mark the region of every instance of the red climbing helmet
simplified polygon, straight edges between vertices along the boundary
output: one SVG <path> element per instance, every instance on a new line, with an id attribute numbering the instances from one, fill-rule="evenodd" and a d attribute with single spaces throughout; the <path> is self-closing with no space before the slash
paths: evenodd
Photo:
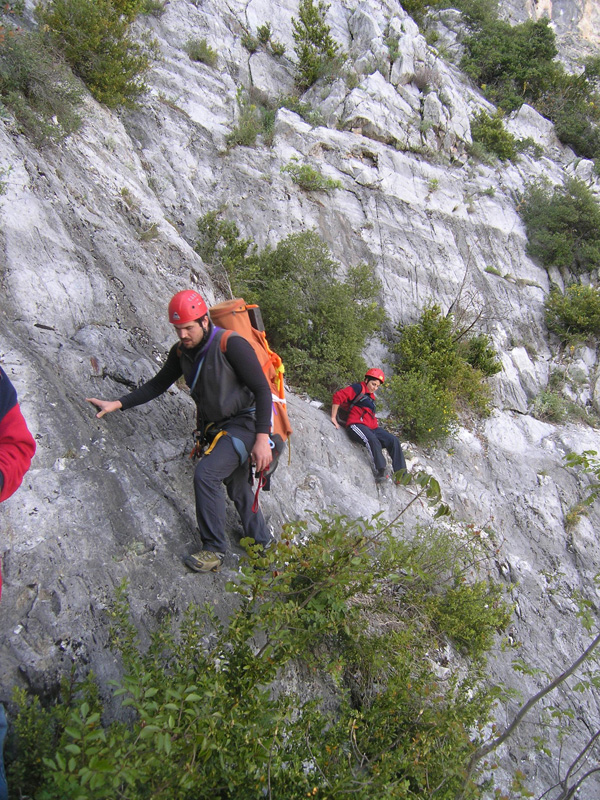
<path id="1" fill-rule="evenodd" d="M 168 310 L 169 322 L 173 324 L 184 324 L 199 319 L 208 313 L 208 309 L 204 300 L 195 290 L 184 290 L 174 295 L 169 303 Z"/>
<path id="2" fill-rule="evenodd" d="M 382 385 L 385 381 L 385 376 L 382 370 L 376 368 L 372 368 L 367 371 L 365 375 L 365 379 L 372 378 L 379 380 Z"/>

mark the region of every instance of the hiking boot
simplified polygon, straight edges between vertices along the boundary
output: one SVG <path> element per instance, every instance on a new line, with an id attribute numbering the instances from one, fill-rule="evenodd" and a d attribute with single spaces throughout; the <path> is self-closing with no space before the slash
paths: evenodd
<path id="1" fill-rule="evenodd" d="M 211 571 L 218 572 L 221 568 L 224 554 L 206 550 L 202 550 L 184 558 L 184 564 L 194 571 L 203 573 Z"/>
<path id="2" fill-rule="evenodd" d="M 383 483 L 387 480 L 387 476 L 385 468 L 382 468 L 377 471 L 375 478 L 376 483 Z"/>

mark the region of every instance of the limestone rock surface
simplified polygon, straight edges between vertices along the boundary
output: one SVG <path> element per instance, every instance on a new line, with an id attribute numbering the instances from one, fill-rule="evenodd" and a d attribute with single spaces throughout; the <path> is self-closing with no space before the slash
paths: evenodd
<path id="1" fill-rule="evenodd" d="M 0 202 L 0 361 L 17 388 L 24 413 L 38 442 L 38 453 L 20 491 L 0 508 L 4 582 L 0 639 L 1 701 L 16 683 L 48 690 L 72 662 L 90 665 L 104 684 L 118 672 L 107 642 L 107 608 L 120 581 L 129 580 L 135 619 L 149 629 L 166 611 L 180 612 L 190 600 L 210 602 L 226 615 L 228 599 L 222 588 L 241 557 L 235 513 L 230 509 L 232 551 L 221 574 L 200 577 L 183 569 L 181 557 L 195 547 L 190 450 L 194 413 L 188 395 L 177 386 L 147 406 L 98 420 L 85 397 L 117 398 L 154 374 L 174 339 L 164 311 L 172 293 L 192 286 L 211 303 L 224 299 L 194 247 L 199 217 L 219 208 L 262 248 L 298 231 L 317 230 L 343 269 L 368 260 L 382 282 L 381 302 L 392 324 L 414 322 L 430 302 L 467 313 L 476 308 L 502 357 L 503 371 L 492 379 L 495 410 L 487 420 L 465 420 L 456 437 L 430 450 L 406 444 L 411 469 L 424 468 L 436 476 L 457 520 L 492 539 L 494 576 L 506 584 L 516 608 L 511 634 L 516 650 L 495 653 L 489 673 L 529 695 L 541 687 L 542 677 L 514 675 L 509 666 L 515 654 L 554 676 L 580 653 L 590 639 L 578 621 L 577 597 L 586 599 L 598 619 L 599 513 L 595 505 L 571 528 L 565 518 L 585 494 L 588 478 L 564 465 L 567 452 L 600 449 L 600 430 L 583 422 L 557 425 L 535 419 L 532 406 L 562 362 L 544 324 L 544 303 L 550 284 L 548 272 L 527 255 L 525 230 L 517 208 L 526 185 L 542 177 L 557 185 L 568 175 L 583 174 L 600 193 L 592 163 L 577 160 L 534 109 L 523 107 L 508 124 L 515 136 L 532 136 L 544 151 L 538 161 L 525 154 L 516 164 L 483 165 L 468 158 L 469 118 L 490 104 L 426 41 L 411 18 L 392 0 L 355 4 L 333 1 L 327 15 L 334 37 L 359 67 L 354 83 L 342 78 L 309 91 L 303 99 L 321 112 L 325 125 L 312 126 L 285 107 L 276 112 L 272 142 L 228 148 L 226 138 L 239 120 L 238 88 L 253 88 L 271 100 L 294 91 L 294 57 L 291 20 L 298 7 L 289 0 L 214 1 L 169 0 L 162 16 L 139 19 L 136 26 L 156 38 L 159 54 L 148 77 L 149 90 L 138 109 L 115 113 L 87 98 L 84 128 L 63 142 L 37 149 L 6 119 L 0 119 L 0 173 L 9 175 Z M 289 403 L 293 429 L 290 463 L 284 458 L 262 503 L 276 537 L 283 523 L 313 510 L 336 509 L 350 515 L 394 517 L 410 498 L 410 490 L 375 486 L 364 453 L 331 425 L 328 414 L 290 387 Z M 600 413 L 599 354 L 584 347 L 570 361 L 574 399 Z M 510 741 L 499 755 L 507 783 L 516 762 L 536 788 L 556 780 L 556 761 L 540 752 L 526 756 Z M 281 169 L 294 158 L 341 182 L 341 187 L 327 195 L 302 191 Z M 242 35 L 267 21 L 287 52 L 278 58 L 264 50 L 251 54 L 242 45 Z M 595 730 L 600 719 L 597 691 L 576 699 L 565 693 L 561 700 Z M 204 37 L 219 55 L 215 68 L 190 60 L 184 48 L 190 36 Z M 368 357 L 385 365 L 384 345 L 372 342 Z M 497 710 L 500 723 L 510 719 L 518 704 Z M 386 38 L 397 38 L 397 57 L 390 62 Z M 425 508 L 406 521 L 432 521 Z"/>

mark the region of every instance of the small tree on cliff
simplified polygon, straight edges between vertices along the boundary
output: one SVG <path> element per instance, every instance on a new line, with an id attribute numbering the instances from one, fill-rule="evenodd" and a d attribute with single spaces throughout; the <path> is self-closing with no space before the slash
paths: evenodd
<path id="1" fill-rule="evenodd" d="M 300 0 L 298 13 L 300 18 L 292 18 L 293 36 L 295 43 L 295 52 L 298 58 L 297 71 L 297 82 L 300 88 L 306 89 L 313 85 L 321 76 L 327 72 L 339 55 L 339 46 L 330 35 L 330 29 L 325 20 L 325 15 L 330 6 L 321 0 L 316 4 L 311 0 Z"/>

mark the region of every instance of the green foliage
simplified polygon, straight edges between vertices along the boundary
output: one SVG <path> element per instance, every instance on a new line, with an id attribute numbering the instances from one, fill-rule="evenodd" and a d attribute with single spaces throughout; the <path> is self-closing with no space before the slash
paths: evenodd
<path id="1" fill-rule="evenodd" d="M 485 377 L 490 377 L 500 372 L 502 367 L 495 349 L 490 343 L 490 338 L 485 334 L 477 334 L 465 340 L 461 339 L 457 342 L 460 354 L 475 370 L 479 370 Z"/>
<path id="2" fill-rule="evenodd" d="M 527 229 L 529 254 L 539 259 L 544 266 L 559 266 L 577 274 L 588 272 L 600 266 L 600 207 L 593 193 L 584 182 L 576 178 L 568 178 L 563 186 L 556 187 L 551 193 L 544 183 L 536 183 L 530 186 L 521 204 L 520 211 Z"/>
<path id="3" fill-rule="evenodd" d="M 322 0 L 315 4 L 314 0 L 300 0 L 298 12 L 298 18 L 292 17 L 293 36 L 295 43 L 295 52 L 298 60 L 296 70 L 296 82 L 302 90 L 308 89 L 321 77 L 329 73 L 339 63 L 339 46 L 330 35 L 330 28 L 325 19 L 329 6 Z"/>
<path id="4" fill-rule="evenodd" d="M 0 29 L 0 104 L 13 114 L 21 131 L 37 144 L 41 144 L 48 140 L 60 140 L 80 127 L 81 123 L 77 110 L 81 103 L 82 95 L 81 87 L 68 68 L 45 44 L 38 32 L 7 26 L 2 34 Z"/>
<path id="5" fill-rule="evenodd" d="M 238 123 L 231 132 L 226 136 L 226 141 L 229 146 L 255 146 L 258 135 L 262 133 L 264 129 L 262 111 L 256 104 L 251 101 L 247 94 L 243 90 L 239 89 L 237 95 L 237 102 L 239 110 Z"/>
<path id="6" fill-rule="evenodd" d="M 542 391 L 535 397 L 532 412 L 534 416 L 540 420 L 558 424 L 564 422 L 568 415 L 568 411 L 566 402 L 559 392 L 548 389 Z"/>
<path id="7" fill-rule="evenodd" d="M 484 580 L 470 584 L 459 581 L 440 596 L 434 595 L 428 599 L 429 612 L 439 629 L 445 633 L 472 658 L 482 657 L 492 647 L 496 631 L 504 630 L 510 621 L 510 613 L 502 597 L 502 590 L 500 586 Z"/>
<path id="8" fill-rule="evenodd" d="M 396 376 L 389 382 L 385 393 L 392 415 L 413 441 L 424 443 L 446 437 L 455 428 L 459 408 L 468 407 L 482 414 L 489 413 L 489 388 L 484 382 L 484 378 L 494 374 L 501 368 L 489 339 L 485 334 L 470 337 L 456 329 L 452 314 L 443 316 L 438 305 L 433 305 L 425 309 L 418 323 L 408 326 L 399 325 L 400 341 L 392 348 L 395 358 Z"/>
<path id="9" fill-rule="evenodd" d="M 166 11 L 167 0 L 141 0 L 139 11 L 140 14 L 160 18 Z"/>
<path id="10" fill-rule="evenodd" d="M 585 496 L 579 505 L 582 507 L 591 505 L 600 495 L 600 462 L 597 451 L 591 450 L 585 450 L 581 454 L 573 453 L 568 454 L 565 458 L 566 464 L 570 467 L 581 467 L 583 472 L 592 475 L 592 480 Z"/>
<path id="11" fill-rule="evenodd" d="M 257 31 L 257 36 L 260 43 L 264 45 L 268 44 L 271 38 L 272 31 L 271 28 L 270 23 L 265 23 L 264 25 L 258 26 Z"/>
<path id="12" fill-rule="evenodd" d="M 130 105 L 145 91 L 143 76 L 149 66 L 149 59 L 143 47 L 132 39 L 129 34 L 130 25 L 141 9 L 143 0 L 51 0 L 46 6 L 37 6 L 36 13 L 49 41 L 61 51 L 73 70 L 84 82 L 97 100 L 111 107 Z"/>
<path id="13" fill-rule="evenodd" d="M 549 80 L 557 68 L 553 60 L 557 53 L 554 34 L 547 19 L 543 18 L 536 22 L 530 21 L 514 26 L 502 20 L 497 19 L 475 28 L 473 34 L 465 39 L 465 53 L 460 65 L 484 90 L 487 97 L 506 111 L 517 108 L 524 102 L 535 102 L 547 88 Z"/>
<path id="14" fill-rule="evenodd" d="M 289 163 L 281 168 L 281 172 L 290 174 L 292 181 L 303 189 L 310 191 L 332 191 L 342 186 L 341 180 L 327 178 L 309 164 L 300 164 L 297 158 L 293 157 Z"/>
<path id="15" fill-rule="evenodd" d="M 578 75 L 566 74 L 561 67 L 557 68 L 551 85 L 542 96 L 537 104 L 538 110 L 554 122 L 556 134 L 563 143 L 572 147 L 579 156 L 591 159 L 600 157 L 600 96 L 597 91 L 598 83 L 598 59 L 588 61 L 583 71 Z"/>
<path id="16" fill-rule="evenodd" d="M 216 66 L 218 58 L 217 52 L 209 46 L 205 38 L 200 39 L 192 39 L 188 40 L 185 46 L 186 51 L 191 60 L 203 63 L 212 67 Z"/>
<path id="17" fill-rule="evenodd" d="M 299 100 L 297 96 L 292 95 L 281 97 L 277 102 L 277 108 L 286 108 L 296 113 L 304 119 L 309 124 L 313 126 L 318 126 L 323 124 L 323 118 L 321 114 L 318 110 L 314 110 L 310 104 Z"/>
<path id="18" fill-rule="evenodd" d="M 267 324 L 270 344 L 281 355 L 286 367 L 286 374 L 291 382 L 322 400 L 330 399 L 331 391 L 365 373 L 366 365 L 361 355 L 366 342 L 382 325 L 384 314 L 377 301 L 379 285 L 370 266 L 363 264 L 349 269 L 345 278 L 339 278 L 340 265 L 332 259 L 328 247 L 315 232 L 293 234 L 280 241 L 276 248 L 267 247 L 259 254 L 251 240 L 241 238 L 236 224 L 220 219 L 219 212 L 210 212 L 198 222 L 200 236 L 196 248 L 204 260 L 211 264 L 223 286 L 231 286 L 231 294 L 259 304 Z"/>
<path id="19" fill-rule="evenodd" d="M 241 38 L 241 42 L 244 48 L 247 49 L 250 53 L 254 53 L 259 49 L 260 43 L 258 39 L 254 35 L 247 31 Z"/>
<path id="20" fill-rule="evenodd" d="M 557 53 L 554 34 L 547 19 L 515 25 L 500 20 L 494 14 L 471 19 L 472 33 L 465 40 L 465 54 L 461 62 L 462 67 L 481 87 L 487 97 L 506 112 L 517 108 L 524 102 L 531 104 L 554 123 L 557 135 L 563 143 L 571 146 L 579 156 L 592 159 L 600 156 L 600 96 L 597 90 L 600 63 L 597 58 L 589 60 L 580 75 L 568 74 L 559 62 L 554 60 Z"/>
<path id="21" fill-rule="evenodd" d="M 493 153 L 502 161 L 515 161 L 518 151 L 516 138 L 504 128 L 502 113 L 498 112 L 491 117 L 483 110 L 471 122 L 471 132 L 473 141 L 481 143 L 487 151 Z"/>
<path id="22" fill-rule="evenodd" d="M 384 395 L 393 420 L 399 425 L 402 432 L 410 441 L 424 445 L 446 438 L 455 431 L 458 421 L 458 416 L 455 409 L 454 399 L 449 390 L 442 387 L 421 371 L 406 371 L 399 375 L 393 375 L 385 384 Z"/>
<path id="23" fill-rule="evenodd" d="M 482 739 L 499 690 L 486 688 L 483 659 L 444 662 L 446 676 L 440 681 L 434 652 L 446 642 L 443 628 L 465 631 L 458 617 L 466 612 L 478 636 L 490 643 L 502 615 L 496 593 L 480 591 L 478 581 L 464 591 L 460 584 L 483 554 L 469 538 L 422 530 L 410 541 L 399 538 L 392 522 L 315 516 L 308 536 L 306 521 L 287 525 L 282 541 L 260 556 L 249 545 L 249 562 L 228 586 L 237 599 L 225 625 L 210 608 L 191 606 L 181 621 L 165 619 L 145 653 L 140 646 L 123 587 L 113 610 L 113 644 L 121 653 L 123 674 L 110 699 L 120 698 L 128 720 L 102 724 L 102 707 L 90 691 L 74 692 L 46 712 L 20 694 L 16 726 L 29 731 L 28 747 L 19 747 L 8 769 L 15 797 L 26 791 L 37 800 L 92 799 L 211 800 L 216 797 L 249 800 L 264 796 L 300 800 L 306 796 L 454 800 L 462 792 L 468 760 Z M 439 488 L 433 478 L 421 475 L 415 484 L 416 498 L 439 502 Z M 312 700 L 297 693 L 293 677 L 299 673 L 312 676 Z M 475 779 L 468 780 L 463 797 L 472 799 L 484 796 Z M 496 616 L 486 606 L 498 602 Z M 45 769 L 31 770 L 42 758 Z"/>
<path id="24" fill-rule="evenodd" d="M 596 340 L 600 334 L 600 291 L 592 286 L 575 284 L 566 288 L 564 295 L 556 288 L 552 289 L 545 301 L 545 308 L 546 322 L 549 329 L 558 335 L 563 343 L 570 344 L 579 341 Z"/>

